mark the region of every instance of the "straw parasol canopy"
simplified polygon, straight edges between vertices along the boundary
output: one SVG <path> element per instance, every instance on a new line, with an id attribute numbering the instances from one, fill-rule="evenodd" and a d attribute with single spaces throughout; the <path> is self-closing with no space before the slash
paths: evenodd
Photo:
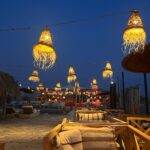
<path id="1" fill-rule="evenodd" d="M 150 73 L 150 43 L 145 45 L 143 53 L 132 53 L 128 55 L 125 57 L 124 58 L 122 61 L 122 67 L 127 70 L 132 72 L 145 73 Z"/>
<path id="2" fill-rule="evenodd" d="M 14 97 L 18 96 L 16 95 L 19 94 L 19 88 L 17 83 L 13 77 L 7 73 L 1 72 L 0 73 L 0 92 L 1 100 L 0 98 L 3 110 L 3 114 L 4 118 L 6 114 L 7 100 L 7 96 L 9 95 L 13 97 Z"/>
<path id="3" fill-rule="evenodd" d="M 3 92 L 8 92 L 6 93 L 12 96 L 16 96 L 19 92 L 19 88 L 17 83 L 13 77 L 7 73 L 1 72 L 0 73 L 0 86 L 1 84 L 0 89 L 0 96 L 3 95 Z"/>

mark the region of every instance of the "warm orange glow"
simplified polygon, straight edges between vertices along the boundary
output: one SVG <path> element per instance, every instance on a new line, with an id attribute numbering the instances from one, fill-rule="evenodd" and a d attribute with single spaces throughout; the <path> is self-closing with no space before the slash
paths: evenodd
<path id="1" fill-rule="evenodd" d="M 95 79 L 93 79 L 91 83 L 91 88 L 94 89 L 98 89 L 97 80 Z"/>
<path id="2" fill-rule="evenodd" d="M 38 42 L 33 48 L 33 58 L 34 56 L 35 65 L 42 69 L 48 70 L 46 69 L 48 69 L 54 65 L 56 60 L 56 55 L 53 45 L 50 32 L 47 28 L 43 30 L 41 34 L 40 38 Z"/>
<path id="3" fill-rule="evenodd" d="M 92 84 L 96 84 L 95 85 L 97 84 L 97 80 L 95 79 L 93 79 Z"/>
<path id="4" fill-rule="evenodd" d="M 71 66 L 70 66 L 68 74 L 68 79 L 67 77 L 68 83 L 72 83 L 71 82 L 76 80 L 77 78 L 73 67 Z"/>
<path id="5" fill-rule="evenodd" d="M 142 52 L 144 48 L 146 41 L 146 32 L 145 32 L 143 23 L 138 11 L 135 10 L 131 12 L 131 15 L 129 19 L 128 24 L 124 32 L 123 38 L 124 44 L 123 42 L 124 47 L 124 51 L 129 53 L 134 52 Z"/>
<path id="6" fill-rule="evenodd" d="M 61 89 L 61 84 L 59 83 L 57 83 L 55 87 L 56 92 L 57 91 L 60 91 Z"/>
<path id="7" fill-rule="evenodd" d="M 111 69 L 111 64 L 108 62 L 107 62 L 104 70 L 102 74 L 103 78 L 112 78 L 113 74 L 112 67 Z"/>
<path id="8" fill-rule="evenodd" d="M 29 76 L 28 80 L 34 82 L 39 82 L 40 80 L 38 73 L 38 71 L 37 70 L 33 70 L 32 74 L 30 75 L 32 76 Z"/>

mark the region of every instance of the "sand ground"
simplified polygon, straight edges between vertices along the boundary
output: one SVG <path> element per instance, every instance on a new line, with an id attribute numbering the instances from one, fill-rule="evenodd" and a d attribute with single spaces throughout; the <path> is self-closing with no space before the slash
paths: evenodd
<path id="1" fill-rule="evenodd" d="M 62 121 L 65 116 L 60 114 L 56 115 L 57 114 L 40 114 L 40 115 L 34 118 L 30 119 L 21 119 L 17 118 L 11 119 L 0 120 L 0 142 L 5 142 L 5 150 L 42 150 L 42 140 L 45 135 L 56 125 Z"/>

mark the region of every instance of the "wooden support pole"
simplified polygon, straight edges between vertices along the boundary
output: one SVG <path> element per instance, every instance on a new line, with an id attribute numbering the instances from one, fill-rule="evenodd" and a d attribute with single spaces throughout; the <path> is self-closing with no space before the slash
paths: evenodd
<path id="1" fill-rule="evenodd" d="M 146 111 L 146 115 L 149 115 L 149 106 L 148 97 L 147 84 L 147 76 L 145 72 L 144 74 L 144 80 L 145 94 L 145 105 Z"/>
<path id="2" fill-rule="evenodd" d="M 124 111 L 126 114 L 126 109 L 125 96 L 125 90 L 124 77 L 124 72 L 122 72 L 122 95 L 123 105 Z"/>

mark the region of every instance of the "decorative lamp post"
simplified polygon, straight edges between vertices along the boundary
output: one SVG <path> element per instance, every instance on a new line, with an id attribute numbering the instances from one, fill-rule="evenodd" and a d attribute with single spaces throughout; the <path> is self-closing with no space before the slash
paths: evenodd
<path id="1" fill-rule="evenodd" d="M 35 68 L 32 73 L 29 77 L 28 80 L 32 82 L 39 82 L 40 80 L 38 73 L 38 72 Z"/>
<path id="2" fill-rule="evenodd" d="M 75 103 L 80 102 L 80 86 L 78 81 L 76 79 L 74 87 L 74 92 L 76 101 L 77 102 Z M 79 98 L 78 96 L 79 94 Z"/>
<path id="3" fill-rule="evenodd" d="M 128 21 L 127 27 L 126 27 L 123 35 L 123 39 L 124 51 L 128 53 L 135 52 L 141 52 L 145 49 L 144 48 L 146 41 L 146 32 L 145 32 L 143 23 L 138 11 L 137 10 L 133 10 L 132 12 L 131 10 L 131 15 Z"/>
<path id="4" fill-rule="evenodd" d="M 74 82 L 72 81 L 76 81 L 77 78 L 74 70 L 73 66 L 70 66 L 68 74 L 68 79 L 67 77 L 68 83 Z"/>
<path id="5" fill-rule="evenodd" d="M 113 73 L 111 65 L 109 62 L 107 62 L 105 68 L 102 73 L 102 75 L 104 79 L 107 78 L 108 78 L 112 79 Z"/>
<path id="6" fill-rule="evenodd" d="M 76 79 L 75 83 L 74 90 L 75 93 L 79 93 L 80 91 L 80 86 L 78 81 Z"/>
<path id="7" fill-rule="evenodd" d="M 38 42 L 33 48 L 33 54 L 35 65 L 36 66 L 41 69 L 47 70 L 48 69 L 52 67 L 55 63 L 56 59 L 56 55 L 52 41 L 51 35 L 49 29 L 47 28 L 45 28 L 42 32 Z"/>
<path id="8" fill-rule="evenodd" d="M 92 93 L 91 93 L 93 98 L 91 99 L 95 99 L 94 98 L 98 93 L 98 89 L 97 80 L 95 79 L 93 79 L 91 83 Z"/>

